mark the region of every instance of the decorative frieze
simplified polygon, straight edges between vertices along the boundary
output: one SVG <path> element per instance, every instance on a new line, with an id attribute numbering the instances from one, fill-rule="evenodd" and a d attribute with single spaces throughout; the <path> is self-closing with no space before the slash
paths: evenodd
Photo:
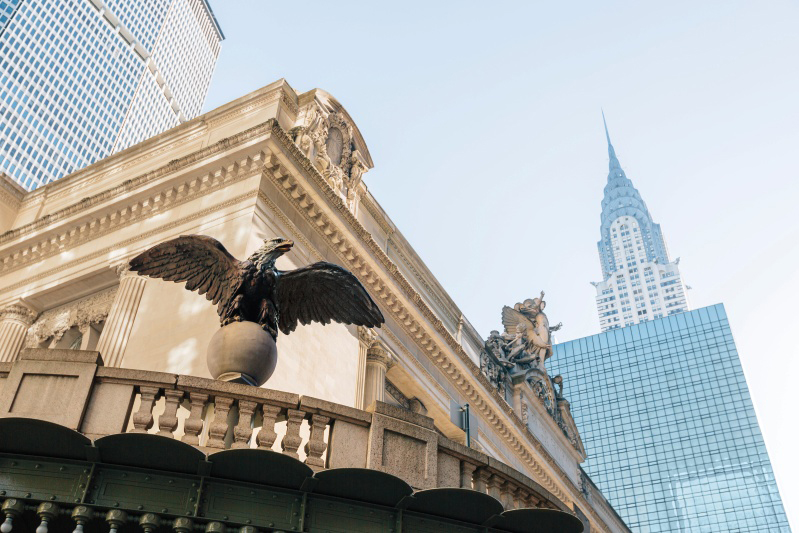
<path id="1" fill-rule="evenodd" d="M 394 399 L 398 403 L 403 407 L 408 410 L 412 410 L 410 401 L 390 380 L 386 379 L 385 385 L 386 393 Z"/>
<path id="2" fill-rule="evenodd" d="M 117 287 L 112 287 L 52 309 L 43 312 L 28 330 L 25 344 L 31 348 L 39 347 L 46 341 L 58 341 L 70 328 L 77 327 L 83 334 L 88 327 L 105 322 L 117 292 Z"/>

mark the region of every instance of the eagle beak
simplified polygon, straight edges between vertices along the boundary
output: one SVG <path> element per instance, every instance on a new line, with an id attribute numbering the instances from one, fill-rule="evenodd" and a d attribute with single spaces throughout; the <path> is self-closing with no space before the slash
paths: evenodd
<path id="1" fill-rule="evenodd" d="M 275 248 L 275 251 L 279 251 L 280 252 L 285 253 L 291 250 L 295 243 L 291 240 L 286 240 L 283 242 Z"/>

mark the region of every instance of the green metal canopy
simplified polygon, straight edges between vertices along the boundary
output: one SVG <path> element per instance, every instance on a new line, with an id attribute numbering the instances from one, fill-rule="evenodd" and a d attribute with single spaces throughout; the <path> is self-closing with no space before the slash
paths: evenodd
<path id="1" fill-rule="evenodd" d="M 504 510 L 500 502 L 487 494 L 462 488 L 438 488 L 414 492 L 402 479 L 377 470 L 346 468 L 315 472 L 297 459 L 268 450 L 236 449 L 206 455 L 194 447 L 173 439 L 149 434 L 124 434 L 102 437 L 93 443 L 82 434 L 56 424 L 23 418 L 0 418 L 0 511 L 5 517 L 3 533 L 30 533 L 45 526 L 39 533 L 105 532 L 109 529 L 153 533 L 162 525 L 181 533 L 267 533 L 271 532 L 350 533 L 582 533 L 582 521 L 566 512 L 547 509 Z"/>
<path id="2" fill-rule="evenodd" d="M 100 462 L 109 464 L 153 469 L 160 471 L 193 474 L 198 473 L 199 464 L 205 461 L 206 456 L 194 447 L 174 439 L 157 435 L 134 433 L 126 433 L 106 436 L 98 439 L 93 443 L 99 451 Z"/>

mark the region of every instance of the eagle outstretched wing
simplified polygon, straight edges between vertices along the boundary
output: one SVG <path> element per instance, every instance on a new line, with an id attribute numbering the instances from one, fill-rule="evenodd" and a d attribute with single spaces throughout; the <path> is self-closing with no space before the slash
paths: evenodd
<path id="1" fill-rule="evenodd" d="M 533 325 L 531 321 L 520 312 L 508 306 L 504 306 L 502 310 L 502 322 L 505 329 L 505 333 L 515 335 L 517 326 L 519 324 L 523 324 L 529 333 L 533 328 Z"/>
<path id="2" fill-rule="evenodd" d="M 359 281 L 352 273 L 340 266 L 326 262 L 319 262 L 292 271 L 280 272 L 276 289 L 276 300 L 279 311 L 279 328 L 282 333 L 288 334 L 296 328 L 298 323 L 306 325 L 313 321 L 327 324 L 332 321 L 369 327 L 378 327 L 385 322 L 380 310 Z"/>
<path id="3" fill-rule="evenodd" d="M 141 274 L 176 282 L 186 282 L 186 289 L 199 292 L 214 304 L 221 302 L 227 304 L 242 284 L 243 276 L 242 263 L 234 258 L 219 241 L 210 237 L 199 235 L 185 235 L 156 245 L 130 260 L 130 269 Z"/>

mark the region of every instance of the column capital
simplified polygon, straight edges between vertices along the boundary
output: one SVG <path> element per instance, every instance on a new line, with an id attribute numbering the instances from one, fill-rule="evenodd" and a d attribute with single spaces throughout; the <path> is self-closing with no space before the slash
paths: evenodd
<path id="1" fill-rule="evenodd" d="M 362 326 L 358 326 L 357 331 L 359 342 L 367 347 L 371 346 L 377 339 L 377 336 L 373 329 Z"/>
<path id="2" fill-rule="evenodd" d="M 112 267 L 121 281 L 127 278 L 135 277 L 139 277 L 139 273 L 130 270 L 130 266 L 129 259 L 125 259 L 118 262 L 112 264 Z"/>
<path id="3" fill-rule="evenodd" d="M 19 322 L 26 325 L 28 327 L 32 325 L 38 316 L 40 314 L 33 307 L 22 300 L 18 300 L 0 309 L 0 321 L 5 320 L 11 320 Z"/>
<path id="4" fill-rule="evenodd" d="M 381 365 L 387 368 L 391 362 L 391 358 L 389 353 L 380 341 L 376 340 L 367 350 L 366 359 L 367 364 L 372 363 Z"/>

